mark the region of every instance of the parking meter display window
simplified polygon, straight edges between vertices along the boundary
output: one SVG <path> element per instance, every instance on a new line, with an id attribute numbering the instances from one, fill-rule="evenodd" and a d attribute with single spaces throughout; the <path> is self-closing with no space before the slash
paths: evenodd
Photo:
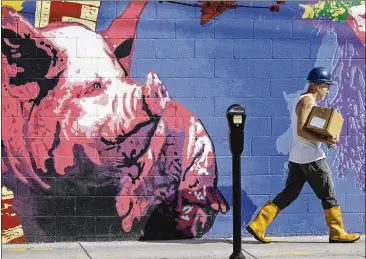
<path id="1" fill-rule="evenodd" d="M 234 115 L 233 118 L 233 123 L 236 124 L 241 124 L 242 122 L 242 116 L 240 115 Z"/>

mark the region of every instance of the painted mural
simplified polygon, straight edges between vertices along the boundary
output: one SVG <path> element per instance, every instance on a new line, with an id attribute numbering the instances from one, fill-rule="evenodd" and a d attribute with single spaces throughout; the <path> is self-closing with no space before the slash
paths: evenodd
<path id="1" fill-rule="evenodd" d="M 88 207 L 89 214 L 119 215 L 121 231 L 130 233 L 134 223 L 142 220 L 146 214 L 152 214 L 142 231 L 141 238 L 156 238 L 167 239 L 200 236 L 211 227 L 214 216 L 219 212 L 225 213 L 228 209 L 226 202 L 216 187 L 217 173 L 212 142 L 200 121 L 190 112 L 170 98 L 167 89 L 154 71 L 147 74 L 145 85 L 140 85 L 130 79 L 130 66 L 137 24 L 146 3 L 133 1 L 119 18 L 114 20 L 108 29 L 98 33 L 68 18 L 69 23 L 56 23 L 44 24 L 46 19 L 58 19 L 51 10 L 70 3 L 57 2 L 39 2 L 41 12 L 39 29 L 31 24 L 13 9 L 6 6 L 2 8 L 3 101 L 7 102 L 3 110 L 3 125 L 8 125 L 2 136 L 3 165 L 2 172 L 4 185 L 12 190 L 27 189 L 32 197 L 46 197 L 37 201 L 37 207 L 32 207 L 16 195 L 13 202 L 17 204 L 15 211 L 22 221 L 22 214 L 47 216 L 51 213 L 68 215 L 72 209 L 82 216 Z M 23 225 L 23 232 L 47 238 L 52 230 L 38 217 Z M 80 15 L 86 18 L 91 7 L 80 6 Z M 83 197 L 96 194 L 103 195 L 98 204 L 93 204 L 97 200 Z M 165 226 L 157 229 L 153 217 L 157 217 Z M 79 198 L 60 198 L 71 194 L 83 196 Z M 75 42 L 67 37 L 75 37 L 78 45 L 75 49 Z M 32 58 L 37 57 L 37 67 L 32 62 Z M 87 57 L 81 60 L 77 55 Z"/>
<path id="2" fill-rule="evenodd" d="M 152 19 L 141 18 L 145 15 L 155 16 L 163 8 L 186 8 L 173 24 L 182 26 L 182 38 L 192 36 L 184 34 L 193 26 L 184 20 L 187 14 L 200 28 L 194 27 L 193 39 L 201 40 L 217 19 L 224 22 L 238 15 L 246 24 L 291 11 L 294 28 L 303 29 L 302 22 L 310 19 L 316 21 L 312 27 L 322 41 L 316 59 L 317 65 L 323 65 L 332 71 L 334 79 L 338 83 L 334 97 L 323 104 L 335 107 L 347 116 L 347 130 L 333 156 L 338 177 L 346 179 L 351 169 L 356 173 L 358 189 L 365 193 L 365 173 L 364 146 L 359 144 L 365 142 L 365 67 L 364 63 L 365 43 L 365 1 L 345 2 L 291 3 L 290 8 L 286 1 L 268 2 L 176 2 L 172 1 L 119 3 L 98 1 L 2 1 L 2 7 L 2 188 L 2 243 L 15 243 L 49 241 L 137 239 L 141 240 L 190 238 L 208 236 L 222 236 L 231 228 L 231 224 L 223 223 L 232 203 L 231 186 L 223 184 L 227 177 L 219 177 L 228 167 L 229 160 L 224 160 L 229 154 L 222 155 L 222 142 L 216 139 L 216 128 L 205 123 L 212 114 L 201 112 L 205 108 L 196 109 L 181 99 L 172 97 L 171 86 L 163 84 L 166 80 L 172 83 L 171 77 L 184 82 L 184 91 L 188 96 L 190 76 L 176 69 L 172 77 L 169 65 L 163 66 L 164 70 L 148 66 L 146 74 L 134 67 L 137 33 L 142 24 L 153 30 L 159 30 L 163 40 L 171 37 L 164 34 L 170 27 L 155 28 L 146 26 Z M 249 179 L 250 188 L 242 187 L 244 213 L 242 219 L 243 226 L 252 217 L 258 205 L 255 200 L 255 189 L 261 186 L 251 183 Z M 277 154 L 286 155 L 288 151 L 290 128 L 276 142 Z M 283 101 L 290 103 L 300 92 L 283 92 Z M 213 90 L 213 97 L 217 107 L 221 98 L 229 94 L 230 90 L 225 89 L 225 95 Z M 222 67 L 229 70 L 227 77 L 234 77 L 235 62 Z M 225 55 L 227 45 L 218 45 L 215 55 Z M 239 38 L 252 31 L 234 27 Z M 258 155 L 252 147 L 248 157 L 254 160 Z M 250 99 L 264 97 L 246 93 L 242 97 Z M 279 29 L 274 27 L 260 33 L 267 34 Z M 158 38 L 152 30 L 145 38 Z M 221 71 L 214 74 L 218 78 L 226 76 Z M 174 21 L 168 13 L 161 16 Z M 228 29 L 227 37 L 235 38 Z M 244 16 L 240 16 L 239 10 L 245 10 Z M 259 164 L 250 171 L 259 170 Z M 326 60 L 321 55 L 332 56 Z M 250 77 L 240 72 L 240 77 Z M 205 71 L 206 67 L 195 68 Z M 170 61 L 164 58 L 160 63 Z M 219 136 L 228 134 L 220 132 Z"/>

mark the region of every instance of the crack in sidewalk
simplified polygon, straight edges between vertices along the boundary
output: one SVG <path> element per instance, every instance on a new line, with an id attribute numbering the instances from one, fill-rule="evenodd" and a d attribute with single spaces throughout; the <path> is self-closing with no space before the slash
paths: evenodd
<path id="1" fill-rule="evenodd" d="M 93 259 L 87 251 L 82 245 L 80 242 L 77 242 L 84 251 L 89 258 L 92 259 Z"/>

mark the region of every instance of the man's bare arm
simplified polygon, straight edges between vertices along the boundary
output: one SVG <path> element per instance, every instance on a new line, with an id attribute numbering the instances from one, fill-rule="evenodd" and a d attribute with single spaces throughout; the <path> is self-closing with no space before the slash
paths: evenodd
<path id="1" fill-rule="evenodd" d="M 310 97 L 303 97 L 298 103 L 296 107 L 296 113 L 298 118 L 297 123 L 297 134 L 302 137 L 311 141 L 322 142 L 328 144 L 330 144 L 330 140 L 321 136 L 318 135 L 307 129 L 306 130 L 305 124 L 314 104 Z"/>

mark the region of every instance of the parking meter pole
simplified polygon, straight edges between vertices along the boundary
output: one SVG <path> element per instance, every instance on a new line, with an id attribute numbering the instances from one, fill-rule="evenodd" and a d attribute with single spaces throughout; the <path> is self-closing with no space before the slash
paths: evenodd
<path id="1" fill-rule="evenodd" d="M 240 168 L 241 166 L 240 155 L 233 155 L 232 158 L 233 174 L 232 178 L 233 192 L 233 253 L 230 259 L 239 258 L 246 258 L 242 255 L 241 240 L 241 185 L 241 181 Z M 240 254 L 243 257 L 239 257 Z"/>
<path id="2" fill-rule="evenodd" d="M 246 116 L 245 110 L 241 105 L 234 104 L 229 107 L 227 111 L 227 117 L 229 128 L 229 137 L 230 149 L 232 153 L 232 161 L 233 173 L 232 177 L 233 191 L 233 252 L 229 259 L 246 259 L 242 252 L 241 245 L 241 162 L 240 157 L 244 149 L 244 128 Z"/>

